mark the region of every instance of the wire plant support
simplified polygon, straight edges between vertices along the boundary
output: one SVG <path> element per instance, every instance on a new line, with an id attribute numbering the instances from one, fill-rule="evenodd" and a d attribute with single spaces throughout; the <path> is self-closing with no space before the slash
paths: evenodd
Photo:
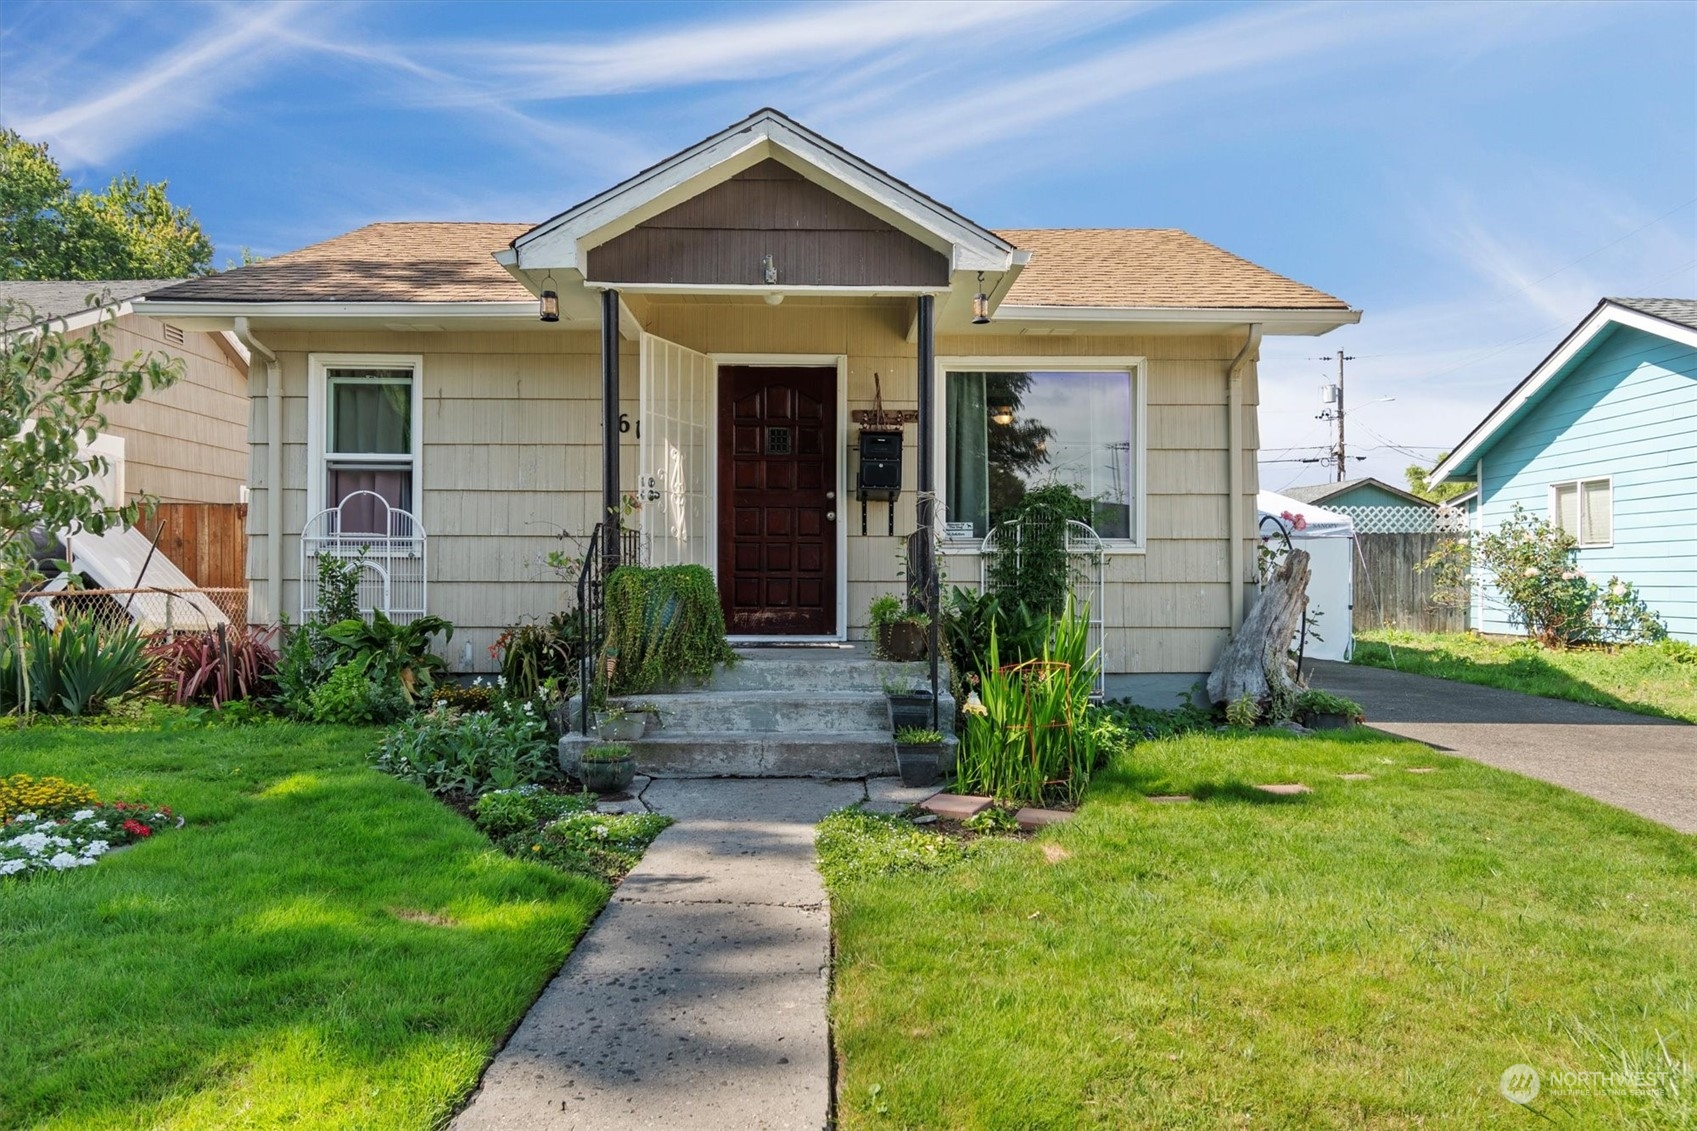
<path id="1" fill-rule="evenodd" d="M 1068 586 L 1074 609 L 1083 611 L 1087 621 L 1089 652 L 1101 657 L 1104 644 L 1105 544 L 1090 524 L 1069 518 L 1065 523 L 1064 545 L 1068 560 Z M 1028 516 L 1022 519 L 1005 522 L 990 530 L 980 545 L 980 590 L 990 591 L 989 565 L 995 556 L 1008 550 L 1009 542 L 1017 564 L 1024 540 L 1044 538 L 1046 531 L 1038 528 L 1048 526 L 1054 519 Z M 1094 696 L 1099 700 L 1105 696 L 1105 663 L 1097 663 Z"/>
<path id="2" fill-rule="evenodd" d="M 393 507 L 374 491 L 354 491 L 334 507 L 319 512 L 306 523 L 301 539 L 301 586 L 300 609 L 303 622 L 321 611 L 319 601 L 319 564 L 326 556 L 360 564 L 361 570 L 356 596 L 362 616 L 379 609 L 391 620 L 406 623 L 427 612 L 427 557 L 426 532 L 411 512 Z"/>

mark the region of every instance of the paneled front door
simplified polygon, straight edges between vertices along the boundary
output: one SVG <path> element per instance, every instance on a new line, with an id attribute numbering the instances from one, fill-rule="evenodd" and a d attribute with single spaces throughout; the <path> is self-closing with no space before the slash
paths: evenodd
<path id="1" fill-rule="evenodd" d="M 724 367 L 719 370 L 719 587 L 728 630 L 732 635 L 831 635 L 837 631 L 836 586 L 836 369 L 830 368 Z"/>

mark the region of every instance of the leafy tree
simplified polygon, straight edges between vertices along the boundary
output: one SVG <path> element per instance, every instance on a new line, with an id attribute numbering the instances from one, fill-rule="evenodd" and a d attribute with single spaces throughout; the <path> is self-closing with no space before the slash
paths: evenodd
<path id="1" fill-rule="evenodd" d="M 145 500 L 114 506 L 107 503 L 92 480 L 110 470 L 106 460 L 85 450 L 107 423 L 104 406 L 130 402 L 147 390 L 165 388 L 181 376 L 182 362 L 139 354 L 117 363 L 98 325 L 70 339 L 48 326 L 33 327 L 34 314 L 26 308 L 0 305 L 0 338 L 4 368 L 0 372 L 0 622 L 16 625 L 18 595 L 41 579 L 32 532 L 40 528 L 50 536 L 75 525 L 94 533 L 135 521 Z"/>
<path id="2" fill-rule="evenodd" d="M 162 278 L 204 274 L 210 270 L 213 247 L 188 209 L 172 205 L 166 195 L 167 183 L 144 183 L 130 173 L 114 178 L 102 193 L 73 189 L 44 144 L 30 143 L 11 129 L 0 130 L 0 278 L 88 280 Z"/>
<path id="3" fill-rule="evenodd" d="M 1445 452 L 1440 454 L 1432 467 L 1428 468 L 1418 464 L 1410 465 L 1405 469 L 1405 476 L 1410 492 L 1424 499 L 1438 503 L 1446 502 L 1472 489 L 1468 484 L 1456 482 L 1448 482 L 1432 487 L 1428 481 L 1431 474 L 1451 453 Z"/>

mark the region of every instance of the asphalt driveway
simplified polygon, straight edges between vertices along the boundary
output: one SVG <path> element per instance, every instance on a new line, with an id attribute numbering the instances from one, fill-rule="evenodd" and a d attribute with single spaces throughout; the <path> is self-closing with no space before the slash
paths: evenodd
<path id="1" fill-rule="evenodd" d="M 1308 682 L 1362 703 L 1370 726 L 1487 764 L 1557 784 L 1686 832 L 1697 833 L 1697 727 L 1683 723 L 1491 688 L 1370 667 L 1315 661 Z"/>

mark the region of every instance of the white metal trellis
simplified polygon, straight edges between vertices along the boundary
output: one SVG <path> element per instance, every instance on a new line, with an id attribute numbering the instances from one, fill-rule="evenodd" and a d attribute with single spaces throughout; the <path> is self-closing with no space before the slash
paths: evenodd
<path id="1" fill-rule="evenodd" d="M 368 490 L 350 493 L 338 506 L 321 511 L 308 521 L 301 537 L 301 615 L 303 622 L 320 612 L 319 562 L 326 557 L 359 562 L 362 568 L 356 594 L 362 616 L 378 608 L 390 619 L 406 623 L 427 612 L 427 572 L 426 533 L 411 512 L 392 507 L 379 495 Z M 344 523 L 349 506 L 367 507 L 376 520 L 368 524 L 373 530 L 348 529 Z"/>
<path id="2" fill-rule="evenodd" d="M 1105 586 L 1105 547 L 1102 539 L 1089 524 L 1076 520 L 1066 520 L 1065 547 L 1068 558 L 1069 589 L 1075 608 L 1080 608 L 1086 613 L 1088 648 L 1097 660 L 1096 692 L 1099 697 L 1105 694 L 1105 665 L 1103 661 Z M 980 589 L 989 590 L 989 564 L 1004 542 L 1011 538 L 1016 564 L 1027 525 L 1051 520 L 1029 518 L 1000 524 L 987 534 L 980 546 Z"/>

